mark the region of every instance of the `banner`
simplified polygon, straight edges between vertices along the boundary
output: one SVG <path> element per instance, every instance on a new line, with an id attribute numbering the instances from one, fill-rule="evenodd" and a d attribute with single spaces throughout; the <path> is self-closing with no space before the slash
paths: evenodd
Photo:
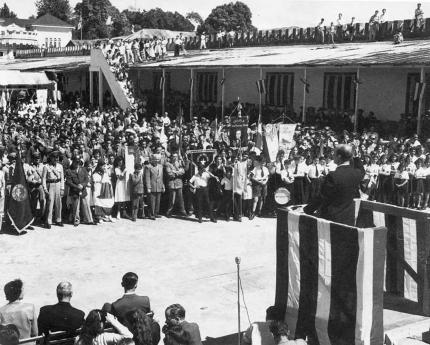
<path id="1" fill-rule="evenodd" d="M 27 183 L 20 155 L 18 154 L 15 166 L 14 175 L 13 173 L 10 189 L 10 195 L 8 196 L 7 209 L 7 213 L 10 219 L 12 226 L 20 235 L 26 228 L 30 226 L 33 221 L 33 217 L 31 208 Z"/>
<path id="2" fill-rule="evenodd" d="M 37 103 L 41 108 L 43 113 L 44 112 L 45 112 L 47 107 L 47 103 L 48 91 L 47 89 L 43 89 L 39 90 L 36 90 L 37 99 Z"/>
<path id="3" fill-rule="evenodd" d="M 296 124 L 279 124 L 279 149 L 284 151 L 285 153 L 285 157 L 288 157 L 291 150 L 295 145 L 294 136 L 295 131 L 296 127 Z"/>
<path id="4" fill-rule="evenodd" d="M 267 153 L 269 158 L 270 162 L 272 162 L 276 161 L 277 154 L 279 149 L 278 130 L 278 125 L 276 124 L 267 124 L 265 127 L 265 137 L 264 135 L 265 140 Z"/>
<path id="5" fill-rule="evenodd" d="M 248 143 L 248 126 L 249 120 L 248 116 L 243 116 L 241 117 L 231 117 L 230 120 L 229 131 L 230 129 L 230 141 L 233 145 L 233 141 L 238 142 L 236 141 L 240 141 L 240 147 L 247 147 Z"/>
<path id="6" fill-rule="evenodd" d="M 186 151 L 187 158 L 192 161 L 191 162 L 197 166 L 199 162 L 201 162 L 207 167 L 213 162 L 218 151 L 214 150 L 190 150 Z"/>

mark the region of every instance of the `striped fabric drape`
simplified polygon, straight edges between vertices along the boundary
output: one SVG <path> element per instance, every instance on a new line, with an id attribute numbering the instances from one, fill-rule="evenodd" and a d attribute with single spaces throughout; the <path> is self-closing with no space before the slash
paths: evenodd
<path id="1" fill-rule="evenodd" d="M 386 228 L 368 229 L 360 229 L 342 225 L 293 211 L 281 211 L 278 215 L 277 244 L 277 268 L 276 305 L 285 307 L 286 312 L 285 317 L 292 334 L 297 338 L 308 339 L 310 344 L 328 345 L 333 344 L 383 344 L 383 278 L 386 236 Z"/>
<path id="2" fill-rule="evenodd" d="M 281 106 L 290 105 L 293 103 L 294 85 L 294 73 L 266 73 L 266 104 L 272 106 Z"/>
<path id="3" fill-rule="evenodd" d="M 197 101 L 206 103 L 213 102 L 213 103 L 217 102 L 218 92 L 218 76 L 217 72 L 197 72 Z"/>

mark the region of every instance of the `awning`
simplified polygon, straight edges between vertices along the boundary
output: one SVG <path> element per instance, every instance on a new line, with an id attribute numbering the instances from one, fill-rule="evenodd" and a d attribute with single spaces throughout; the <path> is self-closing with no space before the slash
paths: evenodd
<path id="1" fill-rule="evenodd" d="M 54 82 L 50 81 L 44 72 L 22 72 L 14 70 L 0 70 L 0 88 L 54 88 Z"/>
<path id="2" fill-rule="evenodd" d="M 167 39 L 172 39 L 177 37 L 181 32 L 183 35 L 183 37 L 187 37 L 187 38 L 196 36 L 195 32 L 184 32 L 167 30 L 159 29 L 142 29 L 130 35 L 125 38 L 126 41 L 130 41 L 136 39 L 152 39 L 155 35 L 158 39 L 159 38 L 163 37 Z"/>

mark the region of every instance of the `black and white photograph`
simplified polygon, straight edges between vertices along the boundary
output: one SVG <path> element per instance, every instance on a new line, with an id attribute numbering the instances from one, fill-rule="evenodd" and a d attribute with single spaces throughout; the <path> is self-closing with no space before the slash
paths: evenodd
<path id="1" fill-rule="evenodd" d="M 212 0 L 0 0 L 0 345 L 430 345 L 430 1 L 402 0 Z"/>

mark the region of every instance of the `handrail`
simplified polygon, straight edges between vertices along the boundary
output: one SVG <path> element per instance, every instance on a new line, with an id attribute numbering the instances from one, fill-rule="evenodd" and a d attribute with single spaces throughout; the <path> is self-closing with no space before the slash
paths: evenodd
<path id="1" fill-rule="evenodd" d="M 66 336 L 70 335 L 72 333 L 78 335 L 79 335 L 82 329 L 80 328 L 76 330 L 71 332 L 65 331 L 50 332 L 46 335 L 42 335 L 34 337 L 19 340 L 19 344 L 24 344 L 41 340 L 46 339 L 48 339 L 48 344 L 49 342 L 49 338 L 53 337 L 53 336 L 57 337 Z M 116 330 L 112 327 L 104 328 L 104 332 L 113 332 Z M 54 341 L 63 340 L 60 338 L 59 340 L 58 338 Z"/>

